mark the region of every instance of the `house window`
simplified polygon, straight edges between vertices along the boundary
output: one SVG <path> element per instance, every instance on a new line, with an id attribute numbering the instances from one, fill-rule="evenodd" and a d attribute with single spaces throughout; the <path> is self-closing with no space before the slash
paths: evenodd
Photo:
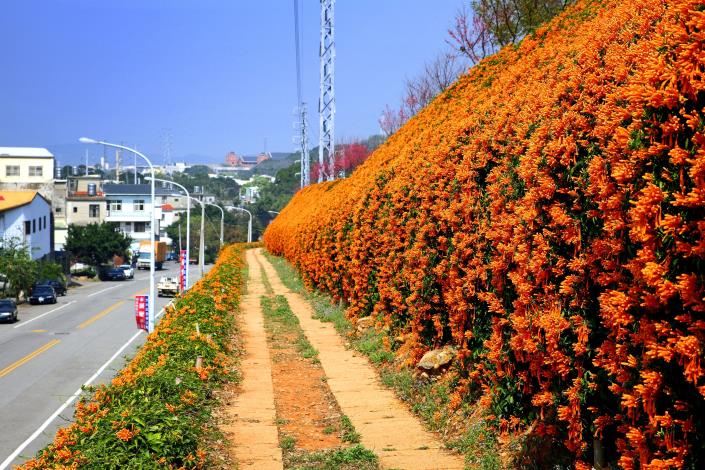
<path id="1" fill-rule="evenodd" d="M 39 177 L 43 176 L 43 167 L 41 166 L 29 166 L 29 175 L 30 177 L 35 176 L 39 176 Z"/>
<path id="2" fill-rule="evenodd" d="M 29 220 L 24 222 L 25 226 L 25 235 L 30 235 L 31 233 L 31 220 L 30 222 Z"/>
<path id="3" fill-rule="evenodd" d="M 94 218 L 98 218 L 100 215 L 100 205 L 96 204 L 90 204 L 89 207 L 89 217 Z"/>
<path id="4" fill-rule="evenodd" d="M 36 219 L 32 219 L 32 233 L 36 233 Z"/>
<path id="5" fill-rule="evenodd" d="M 122 200 L 111 200 L 113 201 L 109 201 L 109 211 L 121 211 L 122 204 Z"/>
<path id="6" fill-rule="evenodd" d="M 61 207 L 57 207 L 56 206 L 55 211 L 57 214 L 62 212 L 62 208 Z"/>
<path id="7" fill-rule="evenodd" d="M 20 176 L 20 166 L 18 165 L 7 165 L 6 168 L 6 176 Z"/>
<path id="8" fill-rule="evenodd" d="M 144 222 L 135 222 L 134 225 L 134 232 L 137 233 L 142 233 L 146 231 L 146 223 Z"/>
<path id="9" fill-rule="evenodd" d="M 130 222 L 125 222 L 125 227 L 127 231 L 130 231 L 132 227 L 132 223 Z"/>
<path id="10" fill-rule="evenodd" d="M 73 213 L 77 213 L 78 212 L 78 208 L 79 207 L 75 206 L 73 208 Z"/>
<path id="11" fill-rule="evenodd" d="M 47 215 L 43 216 L 43 225 L 46 230 L 47 227 L 47 220 L 46 216 Z"/>
<path id="12" fill-rule="evenodd" d="M 135 200 L 134 203 L 134 210 L 137 211 L 144 211 L 145 201 L 143 200 Z"/>

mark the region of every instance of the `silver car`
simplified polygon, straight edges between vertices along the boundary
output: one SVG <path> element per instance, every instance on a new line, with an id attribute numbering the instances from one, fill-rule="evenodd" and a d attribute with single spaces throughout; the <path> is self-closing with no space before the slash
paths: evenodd
<path id="1" fill-rule="evenodd" d="M 125 274 L 125 277 L 129 279 L 133 279 L 134 277 L 134 270 L 131 265 L 127 264 L 124 264 L 119 266 L 120 267 L 118 268 L 123 270 Z"/>

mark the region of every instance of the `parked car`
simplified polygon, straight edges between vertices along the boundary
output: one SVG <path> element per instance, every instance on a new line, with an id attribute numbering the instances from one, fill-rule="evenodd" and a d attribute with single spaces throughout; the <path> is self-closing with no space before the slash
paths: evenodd
<path id="1" fill-rule="evenodd" d="M 131 279 L 135 278 L 134 277 L 134 270 L 131 265 L 127 264 L 119 265 L 119 269 L 121 269 L 124 271 L 126 278 Z"/>
<path id="2" fill-rule="evenodd" d="M 53 287 L 49 285 L 36 285 L 28 299 L 30 304 L 45 304 L 49 303 L 53 304 L 57 303 L 57 296 L 55 291 Z"/>
<path id="3" fill-rule="evenodd" d="M 124 281 L 126 278 L 125 271 L 120 268 L 112 268 L 105 271 L 104 278 L 105 280 L 120 281 Z"/>
<path id="4" fill-rule="evenodd" d="M 0 299 L 0 321 L 11 322 L 17 321 L 17 306 L 14 300 L 10 299 Z"/>
<path id="5" fill-rule="evenodd" d="M 66 296 L 67 289 L 65 285 L 61 281 L 57 280 L 44 280 L 36 283 L 32 290 L 38 286 L 48 285 L 54 288 L 56 294 L 62 296 Z"/>

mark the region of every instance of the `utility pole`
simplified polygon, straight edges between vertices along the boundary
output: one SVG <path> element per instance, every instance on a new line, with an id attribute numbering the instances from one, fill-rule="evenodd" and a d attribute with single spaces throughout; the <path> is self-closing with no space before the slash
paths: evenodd
<path id="1" fill-rule="evenodd" d="M 205 239 L 204 237 L 205 225 L 204 226 L 205 219 L 205 204 L 203 201 L 199 201 L 201 204 L 201 213 L 200 236 L 199 262 L 200 274 L 200 278 L 203 278 L 204 272 L 204 266 L 205 250 L 204 243 Z"/>
<path id="2" fill-rule="evenodd" d="M 321 24 L 319 53 L 320 59 L 320 85 L 319 108 L 319 163 L 320 169 L 318 177 L 318 182 L 335 179 L 335 155 L 334 128 L 335 106 L 334 71 L 335 54 L 334 31 L 334 8 L 335 0 L 320 0 L 321 8 Z"/>

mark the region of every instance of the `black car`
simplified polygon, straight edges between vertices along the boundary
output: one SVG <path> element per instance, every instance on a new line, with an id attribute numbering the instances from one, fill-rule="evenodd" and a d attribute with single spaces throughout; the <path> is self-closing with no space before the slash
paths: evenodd
<path id="1" fill-rule="evenodd" d="M 11 322 L 17 321 L 17 307 L 15 301 L 10 299 L 0 299 L 0 321 Z"/>
<path id="2" fill-rule="evenodd" d="M 36 286 L 48 285 L 54 288 L 56 294 L 60 296 L 65 296 L 67 291 L 66 286 L 61 282 L 57 280 L 43 280 L 35 284 L 34 288 L 38 287 Z"/>
<path id="3" fill-rule="evenodd" d="M 119 280 L 121 281 L 126 279 L 126 276 L 124 270 L 119 268 L 113 268 L 106 271 L 105 270 L 104 279 L 107 280 Z"/>
<path id="4" fill-rule="evenodd" d="M 32 291 L 32 293 L 29 297 L 29 304 L 45 304 L 49 303 L 53 304 L 57 303 L 57 296 L 54 288 L 48 285 L 37 285 Z"/>

